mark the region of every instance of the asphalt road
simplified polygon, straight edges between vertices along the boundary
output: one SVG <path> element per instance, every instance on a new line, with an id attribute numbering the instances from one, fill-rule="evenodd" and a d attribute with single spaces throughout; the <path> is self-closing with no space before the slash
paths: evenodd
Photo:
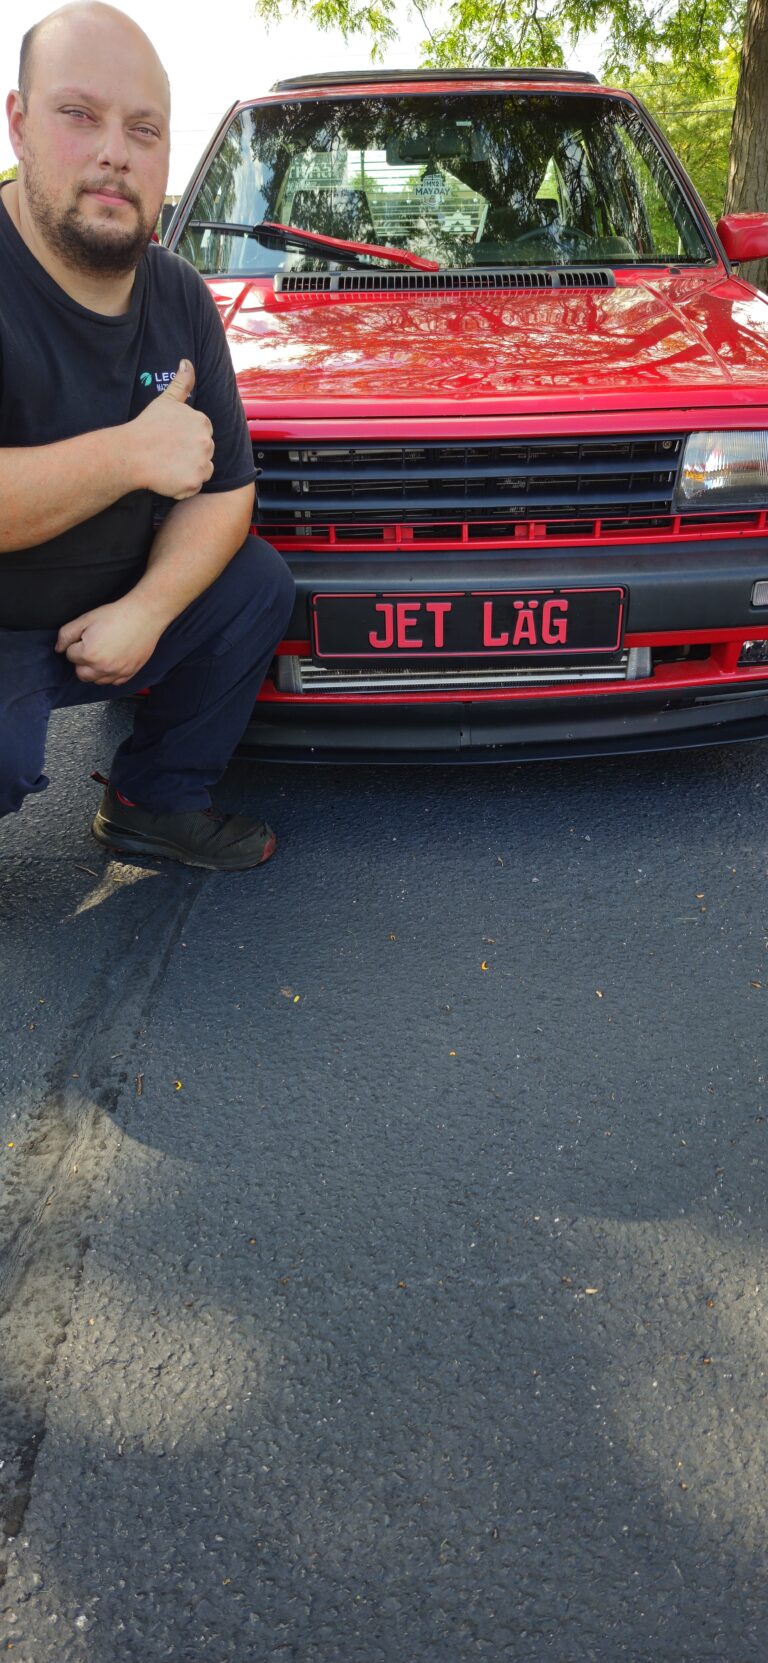
<path id="1" fill-rule="evenodd" d="M 759 1662 L 768 1658 L 767 948 L 767 745 L 626 761 L 474 770 L 231 769 L 222 796 L 264 810 L 282 836 L 277 858 L 260 873 L 225 877 L 109 861 L 90 838 L 91 768 L 107 766 L 125 711 L 60 712 L 52 726 L 49 792 L 0 828 L 3 1311 L 0 1344 L 5 1645 L 17 1663 L 492 1663 Z"/>

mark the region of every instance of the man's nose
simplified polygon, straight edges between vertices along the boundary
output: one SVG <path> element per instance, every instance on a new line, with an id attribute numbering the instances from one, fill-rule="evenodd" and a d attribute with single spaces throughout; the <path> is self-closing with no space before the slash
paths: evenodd
<path id="1" fill-rule="evenodd" d="M 116 169 L 127 169 L 130 165 L 130 157 L 122 122 L 116 121 L 107 123 L 102 135 L 102 141 L 99 149 L 98 160 L 99 165 Z"/>

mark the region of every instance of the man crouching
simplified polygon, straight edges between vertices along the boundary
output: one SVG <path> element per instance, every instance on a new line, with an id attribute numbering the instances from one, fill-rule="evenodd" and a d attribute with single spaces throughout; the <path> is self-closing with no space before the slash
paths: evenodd
<path id="1" fill-rule="evenodd" d="M 210 796 L 246 727 L 261 683 L 292 612 L 294 581 L 277 551 L 249 533 L 254 499 L 253 453 L 222 324 L 205 284 L 192 266 L 150 240 L 168 185 L 170 107 L 168 78 L 149 40 L 132 20 L 106 4 L 69 4 L 36 24 L 22 42 L 18 89 L 6 105 L 19 178 L 0 188 L 0 813 L 18 811 L 26 795 L 45 789 L 44 748 L 51 709 L 150 690 L 137 704 L 132 736 L 118 748 L 92 829 L 98 840 L 119 854 L 160 856 L 215 870 L 239 870 L 263 863 L 275 850 L 275 834 L 262 822 L 212 812 Z"/>

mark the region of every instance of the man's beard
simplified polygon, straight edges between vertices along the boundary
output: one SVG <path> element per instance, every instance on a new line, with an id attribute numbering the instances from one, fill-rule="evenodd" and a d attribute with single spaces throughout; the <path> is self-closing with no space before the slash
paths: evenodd
<path id="1" fill-rule="evenodd" d="M 113 218 L 103 220 L 101 224 L 87 220 L 78 207 L 79 195 L 64 211 L 55 209 L 45 192 L 34 162 L 27 152 L 24 161 L 24 187 L 31 214 L 46 243 L 71 270 L 115 278 L 125 276 L 136 269 L 151 239 L 154 225 L 147 222 L 140 199 L 120 182 L 100 181 L 93 187 L 117 191 L 136 207 L 137 219 L 132 230 L 120 230 Z"/>

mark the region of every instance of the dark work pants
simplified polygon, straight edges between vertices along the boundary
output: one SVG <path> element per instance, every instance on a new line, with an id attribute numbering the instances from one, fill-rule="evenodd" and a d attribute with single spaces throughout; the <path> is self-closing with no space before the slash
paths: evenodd
<path id="1" fill-rule="evenodd" d="M 26 794 L 42 792 L 48 784 L 43 768 L 47 726 L 52 709 L 127 697 L 147 687 L 151 691 L 137 703 L 132 737 L 120 744 L 110 771 L 111 784 L 132 801 L 156 811 L 186 811 L 210 805 L 209 787 L 220 778 L 249 721 L 254 702 L 274 652 L 285 631 L 292 609 L 295 582 L 283 560 L 270 545 L 251 535 L 223 572 L 164 632 L 152 656 L 136 676 L 122 686 L 96 686 L 79 680 L 69 659 L 54 651 L 57 630 L 0 630 L 0 816 L 19 810 Z"/>

